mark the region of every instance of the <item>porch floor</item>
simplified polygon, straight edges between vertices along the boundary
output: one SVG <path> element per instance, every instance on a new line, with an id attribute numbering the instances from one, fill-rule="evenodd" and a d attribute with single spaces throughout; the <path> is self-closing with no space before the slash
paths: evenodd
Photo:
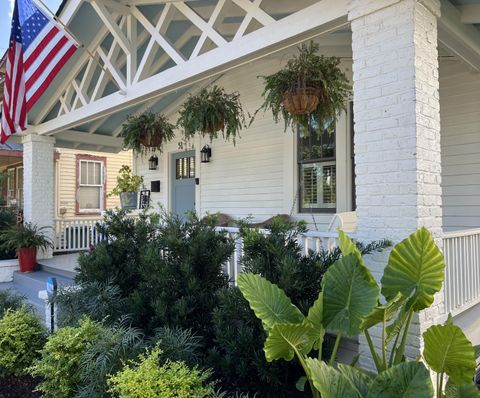
<path id="1" fill-rule="evenodd" d="M 41 270 L 47 271 L 68 277 L 73 278 L 76 273 L 75 269 L 77 266 L 78 261 L 79 253 L 70 253 L 68 254 L 55 255 L 51 258 L 38 260 L 38 263 L 41 264 Z"/>

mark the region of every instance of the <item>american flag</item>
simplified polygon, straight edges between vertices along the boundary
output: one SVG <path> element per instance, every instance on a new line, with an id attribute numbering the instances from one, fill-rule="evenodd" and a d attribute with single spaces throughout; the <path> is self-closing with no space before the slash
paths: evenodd
<path id="1" fill-rule="evenodd" d="M 26 129 L 28 112 L 48 87 L 51 82 L 64 65 L 77 49 L 77 45 L 64 31 L 60 29 L 55 22 L 46 16 L 35 6 L 31 0 L 16 0 L 13 15 L 9 48 L 7 53 L 2 110 L 0 143 L 4 143 L 12 134 Z"/>

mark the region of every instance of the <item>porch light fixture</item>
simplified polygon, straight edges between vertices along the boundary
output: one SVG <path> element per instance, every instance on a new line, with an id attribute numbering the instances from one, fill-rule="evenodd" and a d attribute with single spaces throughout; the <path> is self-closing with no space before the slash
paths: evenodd
<path id="1" fill-rule="evenodd" d="M 200 152 L 201 154 L 201 163 L 209 163 L 212 155 L 212 151 L 209 145 L 205 145 L 201 150 Z"/>
<path id="2" fill-rule="evenodd" d="M 157 170 L 158 164 L 158 157 L 156 155 L 152 155 L 149 159 L 149 170 Z"/>

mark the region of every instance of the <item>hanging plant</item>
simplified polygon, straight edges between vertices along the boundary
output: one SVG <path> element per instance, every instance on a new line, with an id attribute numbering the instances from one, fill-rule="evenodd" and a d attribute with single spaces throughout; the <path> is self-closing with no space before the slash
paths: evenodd
<path id="1" fill-rule="evenodd" d="M 263 76 L 265 86 L 263 94 L 264 102 L 260 109 L 272 111 L 275 122 L 279 121 L 281 116 L 285 121 L 285 131 L 288 126 L 300 125 L 307 126 L 313 122 L 319 126 L 330 126 L 341 110 L 345 109 L 346 102 L 351 95 L 351 87 L 345 73 L 339 68 L 340 60 L 335 57 L 326 57 L 322 55 L 318 55 L 319 45 L 312 41 L 308 44 L 303 44 L 298 48 L 299 54 L 291 59 L 283 69 L 269 76 Z"/>
<path id="2" fill-rule="evenodd" d="M 163 144 L 172 140 L 175 136 L 174 131 L 175 126 L 168 121 L 165 115 L 148 111 L 138 115 L 131 115 L 127 117 L 126 122 L 122 125 L 122 129 L 120 135 L 123 139 L 124 148 L 133 150 L 140 153 L 144 154 L 151 151 L 157 151 L 162 152 Z"/>
<path id="3" fill-rule="evenodd" d="M 211 140 L 218 137 L 220 130 L 224 139 L 228 140 L 232 139 L 235 144 L 235 138 L 239 135 L 240 131 L 245 125 L 245 119 L 243 110 L 238 93 L 227 94 L 224 89 L 214 85 L 211 89 L 203 88 L 198 95 L 190 95 L 180 110 L 180 115 L 177 126 L 183 129 L 186 139 L 190 139 L 197 133 L 201 134 L 204 138 L 207 134 Z"/>

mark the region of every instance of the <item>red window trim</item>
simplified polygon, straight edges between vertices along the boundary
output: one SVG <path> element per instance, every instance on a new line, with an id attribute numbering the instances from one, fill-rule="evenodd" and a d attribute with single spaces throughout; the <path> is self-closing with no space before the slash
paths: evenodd
<path id="1" fill-rule="evenodd" d="M 81 216 L 100 215 L 100 212 L 86 212 L 80 211 L 79 203 L 78 198 L 78 194 L 80 186 L 80 160 L 86 160 L 97 161 L 102 162 L 103 166 L 103 210 L 107 209 L 106 208 L 107 188 L 106 167 L 107 163 L 107 158 L 105 157 L 96 156 L 84 154 L 76 154 L 76 185 L 75 208 L 75 214 Z"/>

